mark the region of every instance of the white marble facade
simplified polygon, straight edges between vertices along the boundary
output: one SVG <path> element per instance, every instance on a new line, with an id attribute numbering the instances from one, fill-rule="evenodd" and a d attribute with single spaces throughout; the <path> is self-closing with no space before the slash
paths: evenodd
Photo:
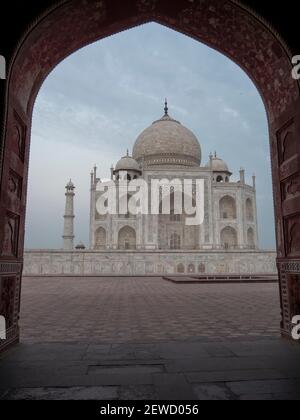
<path id="1" fill-rule="evenodd" d="M 139 136 L 135 143 L 132 156 L 128 153 L 117 163 L 116 167 L 111 169 L 111 179 L 117 183 L 126 176 L 129 180 L 143 178 L 150 187 L 152 179 L 185 180 L 203 179 L 205 184 L 204 204 L 205 212 L 204 223 L 200 226 L 187 226 L 185 222 L 185 215 L 139 215 L 135 216 L 118 214 L 101 216 L 97 211 L 96 203 L 101 194 L 98 190 L 102 181 L 97 176 L 96 167 L 91 175 L 90 247 L 93 250 L 123 250 L 127 249 L 150 250 L 218 250 L 227 249 L 234 250 L 259 249 L 257 219 L 255 176 L 251 185 L 247 185 L 245 181 L 245 171 L 241 169 L 238 182 L 232 181 L 232 174 L 226 163 L 215 154 L 210 156 L 208 162 L 205 166 L 201 166 L 201 146 L 193 133 L 168 115 L 168 109 L 166 104 L 165 114 L 160 120 L 156 121 Z"/>
<path id="2" fill-rule="evenodd" d="M 49 250 L 27 250 L 24 256 L 24 275 L 44 276 L 49 275 L 75 275 L 106 276 L 135 275 L 139 276 L 148 275 L 184 274 L 207 275 L 240 274 L 276 274 L 276 253 L 268 251 L 204 251 L 200 252 L 190 251 L 114 251 L 106 252 L 85 250 L 71 251 Z"/>
<path id="3" fill-rule="evenodd" d="M 255 176 L 252 180 L 252 186 L 245 183 L 245 171 L 241 168 L 238 182 L 232 180 L 232 174 L 226 163 L 216 154 L 210 156 L 207 165 L 201 165 L 202 155 L 199 141 L 191 131 L 169 116 L 166 102 L 164 116 L 141 133 L 134 144 L 132 156 L 128 152 L 111 170 L 111 179 L 117 187 L 121 185 L 120 180 L 144 179 L 149 186 L 153 179 L 204 180 L 204 223 L 196 226 L 186 226 L 186 214 L 178 215 L 173 211 L 169 214 L 148 215 L 140 214 L 135 216 L 129 213 L 100 215 L 97 210 L 97 201 L 100 196 L 99 187 L 103 181 L 97 175 L 96 166 L 91 174 L 90 221 L 90 243 L 87 249 L 81 243 L 74 250 L 73 215 L 74 185 L 70 182 L 66 187 L 66 212 L 64 218 L 64 250 L 29 250 L 25 252 L 24 271 L 25 275 L 114 275 L 131 274 L 135 275 L 190 274 L 272 274 L 276 272 L 276 252 L 259 250 Z"/>

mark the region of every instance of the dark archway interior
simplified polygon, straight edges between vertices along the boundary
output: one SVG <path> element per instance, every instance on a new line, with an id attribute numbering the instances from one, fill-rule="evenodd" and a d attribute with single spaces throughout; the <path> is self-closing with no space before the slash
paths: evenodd
<path id="1" fill-rule="evenodd" d="M 184 0 L 135 0 L 109 0 L 96 1 L 73 0 L 59 2 L 46 9 L 50 2 L 39 2 L 38 6 L 31 3 L 31 15 L 27 22 L 18 14 L 21 23 L 18 30 L 1 38 L 8 40 L 3 49 L 8 58 L 8 76 L 5 87 L 1 84 L 2 119 L 1 160 L 0 253 L 0 312 L 6 316 L 8 338 L 5 342 L 5 347 L 19 341 L 18 320 L 19 316 L 27 184 L 32 110 L 37 93 L 43 81 L 54 67 L 69 54 L 90 43 L 123 30 L 150 21 L 158 22 L 194 38 L 225 54 L 247 72 L 257 87 L 264 101 L 269 123 L 277 238 L 278 262 L 280 277 L 282 316 L 281 330 L 284 335 L 290 336 L 292 311 L 299 305 L 300 257 L 299 239 L 300 223 L 300 207 L 299 194 L 289 187 L 299 183 L 300 158 L 300 116 L 299 85 L 291 76 L 291 52 L 275 31 L 256 14 L 235 1 L 207 0 L 203 2 Z"/>

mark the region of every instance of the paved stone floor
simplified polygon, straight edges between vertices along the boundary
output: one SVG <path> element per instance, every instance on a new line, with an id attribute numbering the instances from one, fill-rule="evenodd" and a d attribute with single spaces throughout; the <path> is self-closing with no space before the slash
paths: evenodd
<path id="1" fill-rule="evenodd" d="M 215 337 L 220 338 L 254 336 L 270 336 L 278 334 L 280 320 L 279 293 L 277 284 L 213 284 L 209 285 L 193 284 L 174 284 L 159 278 L 69 278 L 27 278 L 23 279 L 21 319 L 22 342 L 90 341 L 111 343 L 132 342 L 150 342 L 158 340 L 179 340 L 198 337 Z"/>
<path id="2" fill-rule="evenodd" d="M 179 285 L 152 278 L 90 279 L 24 279 L 22 310 L 22 343 L 0 357 L 0 399 L 7 400 L 33 399 L 152 400 L 227 400 L 267 399 L 300 400 L 300 349 L 298 343 L 284 341 L 278 337 L 278 291 L 276 285 Z"/>
<path id="3" fill-rule="evenodd" d="M 258 400 L 280 399 L 287 400 L 300 400 L 300 356 L 299 345 L 274 338 L 264 339 L 260 338 L 244 339 L 240 338 L 217 342 L 208 342 L 204 340 L 177 342 L 161 342 L 142 344 L 110 344 L 60 343 L 22 344 L 2 357 L 0 361 L 0 399 L 10 400 L 29 399 L 51 399 L 136 400 L 140 399 L 185 400 L 243 400 L 247 399 Z"/>

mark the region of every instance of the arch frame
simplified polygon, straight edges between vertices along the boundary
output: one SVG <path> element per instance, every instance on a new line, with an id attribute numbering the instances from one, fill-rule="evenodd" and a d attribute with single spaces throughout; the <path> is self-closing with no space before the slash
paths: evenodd
<path id="1" fill-rule="evenodd" d="M 297 194 L 280 194 L 288 189 L 289 182 L 300 183 L 300 133 L 300 109 L 299 82 L 292 80 L 291 53 L 279 34 L 262 18 L 237 0 L 207 0 L 203 2 L 195 0 L 86 0 L 66 0 L 57 2 L 34 20 L 23 36 L 17 41 L 15 51 L 7 61 L 8 75 L 3 100 L 4 106 L 1 117 L 0 193 L 0 309 L 7 318 L 7 341 L 0 344 L 0 350 L 18 341 L 19 337 L 18 319 L 20 308 L 20 296 L 24 243 L 26 199 L 32 112 L 36 96 L 42 83 L 56 65 L 73 52 L 97 40 L 147 22 L 156 22 L 189 36 L 220 52 L 238 64 L 250 77 L 260 93 L 265 105 L 269 126 L 276 227 L 278 265 L 280 281 L 282 318 L 281 329 L 283 335 L 290 337 L 291 317 L 291 307 L 295 306 L 291 299 L 289 280 L 291 275 L 300 282 L 300 250 L 291 248 L 290 244 L 294 244 L 295 226 L 300 223 L 300 202 Z M 284 141 L 287 132 L 292 133 L 295 155 L 286 161 L 283 153 Z M 13 191 L 10 186 L 11 176 L 19 187 Z M 8 238 L 7 226 L 12 228 Z"/>
<path id="2" fill-rule="evenodd" d="M 249 227 L 248 225 L 247 230 L 247 244 L 249 248 L 255 248 L 256 246 L 255 236 L 255 232 L 252 226 Z"/>
<path id="3" fill-rule="evenodd" d="M 238 238 L 238 232 L 235 227 L 231 226 L 233 225 L 228 224 L 227 226 L 223 227 L 220 231 L 220 242 L 222 247 L 223 245 L 225 249 L 236 249 L 239 245 Z M 225 245 L 228 243 L 223 243 L 225 231 L 227 233 L 233 234 L 234 238 L 234 244 L 227 244 L 229 245 L 228 248 Z"/>
<path id="4" fill-rule="evenodd" d="M 236 220 L 237 218 L 237 197 L 230 194 L 226 194 L 219 199 L 219 216 L 222 221 L 227 220 Z M 222 205 L 226 198 L 228 198 L 229 199 L 230 199 L 232 205 L 233 203 L 233 211 L 234 217 L 224 217 L 224 205 L 222 209 Z"/>
<path id="5" fill-rule="evenodd" d="M 102 226 L 96 226 L 94 233 L 94 249 L 97 250 L 105 250 L 107 247 L 107 231 L 106 227 Z M 103 239 L 104 239 L 103 248 L 98 248 L 98 243 L 97 238 L 100 231 L 102 231 L 103 234 L 104 232 Z"/>
<path id="6" fill-rule="evenodd" d="M 117 234 L 118 240 L 118 248 L 120 251 L 120 249 L 129 251 L 136 250 L 137 248 L 137 232 L 135 228 L 127 224 L 126 224 L 121 227 L 120 226 Z M 122 236 L 122 241 L 123 239 L 125 240 L 124 244 L 124 248 L 121 244 L 121 236 L 124 232 L 127 232 L 127 236 L 123 238 Z M 125 245 L 128 244 L 128 247 Z"/>

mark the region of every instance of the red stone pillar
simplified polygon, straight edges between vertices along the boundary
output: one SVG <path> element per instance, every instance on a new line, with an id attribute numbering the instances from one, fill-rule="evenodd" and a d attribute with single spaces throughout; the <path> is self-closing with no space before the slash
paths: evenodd
<path id="1" fill-rule="evenodd" d="M 19 337 L 19 330 L 18 323 L 20 308 L 20 296 L 24 241 L 25 211 L 26 204 L 27 174 L 29 155 L 29 128 L 27 119 L 20 108 L 11 99 L 8 111 L 8 123 L 5 138 L 0 188 L 0 314 L 6 318 L 7 338 L 5 341 L 0 341 L 0 351 L 18 341 Z"/>
<path id="2" fill-rule="evenodd" d="M 296 315 L 300 315 L 300 100 L 298 100 L 288 108 L 284 114 L 271 125 L 271 151 L 276 219 L 276 227 L 278 254 L 278 267 L 280 279 L 280 291 L 281 297 L 282 319 L 281 329 L 284 336 L 290 337 L 292 329 L 291 319 Z"/>

